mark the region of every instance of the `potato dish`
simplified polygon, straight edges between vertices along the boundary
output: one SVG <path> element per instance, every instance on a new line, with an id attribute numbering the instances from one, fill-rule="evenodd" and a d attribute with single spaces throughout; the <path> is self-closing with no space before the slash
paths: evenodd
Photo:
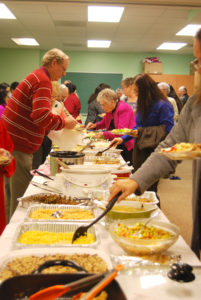
<path id="1" fill-rule="evenodd" d="M 22 233 L 18 238 L 17 242 L 21 244 L 32 245 L 55 244 L 72 244 L 72 240 L 74 232 L 52 232 L 46 231 L 30 230 Z M 79 237 L 77 240 L 75 240 L 74 244 L 91 244 L 95 243 L 96 239 L 94 234 L 90 233 L 87 233 L 87 235 Z"/>
<path id="2" fill-rule="evenodd" d="M 93 255 L 89 254 L 73 254 L 67 255 L 56 253 L 57 254 L 42 255 L 44 256 L 31 255 L 22 257 L 18 257 L 11 260 L 4 265 L 0 273 L 0 279 L 5 280 L 14 276 L 21 275 L 31 274 L 35 270 L 42 264 L 47 261 L 52 260 L 71 260 L 79 265 L 85 269 L 90 273 L 101 273 L 107 271 L 108 269 L 107 265 L 103 259 L 96 254 Z M 78 271 L 73 268 L 65 266 L 52 266 L 42 271 L 42 273 L 73 273 Z"/>
<path id="3" fill-rule="evenodd" d="M 45 220 L 43 219 L 50 220 L 54 220 L 59 218 L 59 220 L 87 220 L 95 218 L 93 212 L 89 210 L 79 209 L 59 209 L 59 211 L 54 209 L 50 209 L 38 208 L 31 212 L 30 211 L 29 218 L 37 220 Z"/>
<path id="4" fill-rule="evenodd" d="M 116 231 L 114 232 L 121 237 L 125 237 L 132 240 L 133 239 L 146 239 L 144 240 L 168 239 L 172 237 L 174 235 L 170 232 L 154 226 L 146 226 L 142 223 L 137 223 L 133 226 L 127 226 L 120 223 L 119 223 Z"/>
<path id="5" fill-rule="evenodd" d="M 146 219 L 142 220 L 138 219 L 139 220 L 129 219 L 131 220 L 126 220 L 116 223 L 111 224 L 109 228 L 112 237 L 127 254 L 132 255 L 147 255 L 160 253 L 168 249 L 171 245 L 175 243 L 178 238 L 179 234 L 179 229 L 176 225 L 166 222 L 162 222 L 154 220 L 150 221 L 149 225 L 145 226 Z"/>

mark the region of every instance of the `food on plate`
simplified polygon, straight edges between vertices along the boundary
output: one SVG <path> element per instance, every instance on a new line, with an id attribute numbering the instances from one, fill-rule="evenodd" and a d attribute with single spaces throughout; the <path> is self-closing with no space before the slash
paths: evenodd
<path id="1" fill-rule="evenodd" d="M 104 156 L 105 157 L 96 157 L 93 159 L 93 163 L 96 164 L 120 164 L 120 161 L 117 159 L 112 158 Z"/>
<path id="2" fill-rule="evenodd" d="M 173 235 L 171 232 L 170 232 L 161 228 L 153 226 L 145 225 L 143 224 L 145 223 L 137 223 L 133 226 L 129 226 L 119 223 L 115 233 L 120 236 L 125 237 L 132 240 L 133 239 L 153 240 L 164 239 L 168 239 L 174 236 Z"/>
<path id="3" fill-rule="evenodd" d="M 73 129 L 74 130 L 81 131 L 85 130 L 85 127 L 81 124 L 80 123 L 76 125 Z"/>
<path id="4" fill-rule="evenodd" d="M 115 205 L 112 209 L 112 211 L 116 212 L 120 212 L 124 213 L 125 212 L 134 213 L 146 211 L 143 205 L 143 203 L 141 207 L 135 207 L 123 205 Z"/>
<path id="5" fill-rule="evenodd" d="M 101 273 L 107 271 L 108 269 L 107 265 L 103 259 L 96 254 L 90 255 L 92 254 L 73 254 L 69 255 L 61 254 L 49 254 L 47 255 L 41 255 L 37 256 L 37 255 L 26 256 L 14 258 L 8 262 L 3 267 L 0 272 L 0 279 L 5 280 L 14 276 L 21 275 L 31 274 L 35 270 L 42 264 L 47 261 L 52 260 L 71 260 L 79 265 L 85 269 L 90 273 Z M 73 268 L 59 265 L 57 266 L 53 266 L 46 269 L 41 272 L 43 273 L 74 273 L 78 271 Z"/>
<path id="6" fill-rule="evenodd" d="M 9 160 L 8 156 L 4 155 L 0 155 L 0 165 L 6 163 L 8 160 L 9 162 Z"/>
<path id="7" fill-rule="evenodd" d="M 29 230 L 27 231 L 22 233 L 18 238 L 17 242 L 23 244 L 29 245 L 33 245 L 38 244 L 36 245 L 47 244 L 72 244 L 72 240 L 74 232 L 55 232 L 43 231 L 33 230 Z M 91 233 L 87 233 L 85 236 L 81 236 L 77 239 L 75 240 L 74 244 L 92 244 L 96 242 L 96 240 L 95 235 Z"/>
<path id="8" fill-rule="evenodd" d="M 110 133 L 123 135 L 131 133 L 133 130 L 128 128 L 123 128 L 119 129 L 114 129 L 110 131 L 112 132 Z"/>
<path id="9" fill-rule="evenodd" d="M 164 148 L 160 150 L 163 152 L 178 152 L 195 151 L 201 151 L 201 144 L 191 143 L 178 143 L 173 146 L 169 148 Z"/>
<path id="10" fill-rule="evenodd" d="M 107 114 L 105 113 L 101 113 L 103 114 L 99 114 L 97 115 L 101 118 L 105 118 L 103 117 Z"/>
<path id="11" fill-rule="evenodd" d="M 59 211 L 58 209 L 54 209 L 48 208 L 49 209 L 43 208 L 40 208 L 36 209 L 30 213 L 29 218 L 38 220 L 40 219 L 41 220 L 45 219 L 50 220 L 58 219 L 59 218 L 61 220 L 86 220 L 93 219 L 94 217 L 94 215 L 92 211 L 84 209 L 65 209 L 59 208 Z"/>
<path id="12" fill-rule="evenodd" d="M 22 198 L 18 198 L 23 202 L 37 203 L 50 204 L 59 204 L 76 205 L 82 203 L 82 200 L 74 200 L 74 198 L 65 196 L 65 195 L 54 194 L 52 193 L 48 194 L 40 193 L 41 194 L 37 194 L 29 196 Z"/>

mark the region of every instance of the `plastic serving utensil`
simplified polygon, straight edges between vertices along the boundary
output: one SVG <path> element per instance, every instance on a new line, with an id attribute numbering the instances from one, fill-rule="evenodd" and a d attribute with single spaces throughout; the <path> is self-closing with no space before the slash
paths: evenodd
<path id="1" fill-rule="evenodd" d="M 96 295 L 106 286 L 112 281 L 117 274 L 117 272 L 124 269 L 124 266 L 120 264 L 117 264 L 113 270 L 99 274 L 91 275 L 65 285 L 56 285 L 43 289 L 29 297 L 29 300 L 54 300 L 63 295 L 69 291 L 73 291 L 82 288 L 84 288 L 94 283 L 96 283 L 103 279 L 104 279 L 104 282 L 102 281 L 91 290 L 90 291 L 86 299 L 92 299 L 90 295 Z"/>
<path id="2" fill-rule="evenodd" d="M 103 153 L 111 148 L 111 144 L 110 146 L 103 150 L 97 152 L 95 156 L 102 156 L 102 152 Z"/>
<path id="3" fill-rule="evenodd" d="M 90 227 L 96 223 L 108 213 L 112 208 L 116 202 L 118 198 L 122 193 L 120 191 L 118 194 L 114 196 L 112 200 L 107 204 L 106 208 L 103 212 L 103 213 L 98 216 L 94 221 L 87 225 L 78 227 L 74 233 L 72 241 L 73 244 L 75 240 L 81 236 L 82 236 L 86 235 L 87 231 Z"/>

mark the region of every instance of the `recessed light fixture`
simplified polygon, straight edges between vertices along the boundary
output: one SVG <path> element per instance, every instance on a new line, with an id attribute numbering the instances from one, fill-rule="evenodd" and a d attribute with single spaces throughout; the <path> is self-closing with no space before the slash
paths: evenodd
<path id="1" fill-rule="evenodd" d="M 88 21 L 91 22 L 119 22 L 123 13 L 124 9 L 124 7 L 98 6 L 88 6 Z"/>
<path id="2" fill-rule="evenodd" d="M 157 50 L 178 50 L 187 45 L 187 43 L 177 43 L 169 42 L 166 42 L 162 43 L 158 48 L 157 46 Z"/>
<path id="3" fill-rule="evenodd" d="M 16 19 L 16 17 L 14 15 L 8 8 L 5 4 L 1 3 L 0 4 L 0 19 Z"/>
<path id="4" fill-rule="evenodd" d="M 178 32 L 177 31 L 176 35 L 187 36 L 195 36 L 196 32 L 201 28 L 201 24 L 190 24 L 186 26 Z"/>
<path id="5" fill-rule="evenodd" d="M 16 44 L 20 45 L 33 46 L 37 46 L 39 45 L 37 41 L 35 39 L 31 38 L 11 38 Z"/>
<path id="6" fill-rule="evenodd" d="M 109 48 L 111 43 L 111 41 L 107 40 L 88 40 L 88 47 L 99 48 Z"/>

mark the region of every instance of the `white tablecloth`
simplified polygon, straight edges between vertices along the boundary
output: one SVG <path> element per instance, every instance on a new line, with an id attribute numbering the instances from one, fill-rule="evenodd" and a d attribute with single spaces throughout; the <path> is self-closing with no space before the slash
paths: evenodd
<path id="1" fill-rule="evenodd" d="M 117 279 L 123 290 L 128 300 L 163 300 L 170 299 L 174 300 L 179 299 L 185 300 L 186 299 L 200 299 L 200 295 L 201 289 L 200 285 L 201 279 L 201 267 L 194 268 L 194 272 L 197 278 L 193 282 L 187 283 L 180 283 L 170 280 L 166 275 L 168 270 L 167 267 L 150 267 L 139 269 L 134 267 L 124 270 L 122 273 L 118 275 Z M 10 222 L 7 226 L 0 239 L 0 261 L 4 255 L 5 255 L 12 251 L 12 239 L 15 233 L 16 227 L 23 222 L 26 213 L 26 209 L 18 206 Z M 100 243 L 97 248 L 102 250 L 109 255 L 125 255 L 124 251 L 115 243 L 106 229 L 101 223 L 97 225 L 97 230 L 100 237 Z M 168 251 L 168 254 L 182 255 L 182 261 L 197 266 L 201 266 L 200 262 L 181 236 L 178 240 Z M 25 194 L 26 196 L 43 191 L 39 188 L 37 188 L 30 184 Z M 168 220 L 160 210 L 158 218 L 162 220 Z M 42 183 L 44 179 L 40 177 L 35 177 L 33 181 L 38 181 Z"/>

